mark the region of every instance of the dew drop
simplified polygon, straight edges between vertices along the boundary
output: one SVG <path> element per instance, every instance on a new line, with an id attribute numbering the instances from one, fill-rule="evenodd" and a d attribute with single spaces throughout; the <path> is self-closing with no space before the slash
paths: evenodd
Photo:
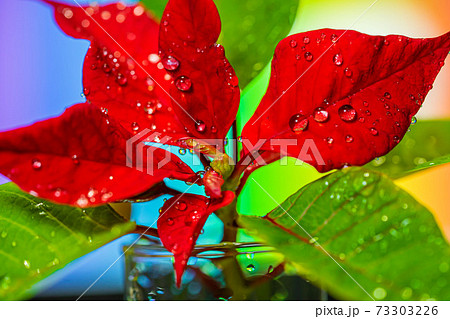
<path id="1" fill-rule="evenodd" d="M 269 274 L 273 272 L 274 268 L 271 264 L 268 268 L 267 274 L 268 273 Z"/>
<path id="2" fill-rule="evenodd" d="M 353 136 L 349 135 L 347 135 L 345 139 L 346 142 L 349 143 L 353 142 L 354 139 Z"/>
<path id="3" fill-rule="evenodd" d="M 217 127 L 215 126 L 211 126 L 211 132 L 213 133 L 217 133 Z"/>
<path id="4" fill-rule="evenodd" d="M 307 36 L 306 35 L 303 39 L 303 43 L 305 44 L 309 44 L 310 42 L 310 38 Z"/>
<path id="5" fill-rule="evenodd" d="M 177 70 L 180 64 L 180 63 L 175 57 L 171 56 L 168 56 L 162 59 L 162 63 L 165 69 L 169 71 L 173 71 Z"/>
<path id="6" fill-rule="evenodd" d="M 132 130 L 135 132 L 139 130 L 139 124 L 137 122 L 133 122 L 131 125 Z"/>
<path id="7" fill-rule="evenodd" d="M 355 120 L 357 115 L 356 110 L 350 105 L 344 105 L 339 108 L 338 113 L 341 119 L 342 120 L 346 122 L 351 122 Z"/>
<path id="8" fill-rule="evenodd" d="M 329 113 L 324 108 L 320 107 L 319 107 L 315 109 L 313 113 L 313 117 L 316 122 L 322 123 L 327 121 L 329 117 Z"/>
<path id="9" fill-rule="evenodd" d="M 411 125 L 413 125 L 417 123 L 417 119 L 414 115 L 411 119 Z"/>
<path id="10" fill-rule="evenodd" d="M 237 87 L 239 85 L 239 81 L 238 77 L 234 74 L 231 74 L 227 77 L 227 81 L 228 85 L 232 86 L 233 87 Z"/>
<path id="11" fill-rule="evenodd" d="M 330 38 L 333 43 L 336 43 L 338 39 L 338 36 L 336 34 L 332 34 Z"/>
<path id="12" fill-rule="evenodd" d="M 309 123 L 308 119 L 304 116 L 300 114 L 295 114 L 290 118 L 289 125 L 292 131 L 296 133 L 298 133 L 303 131 L 307 129 Z"/>
<path id="13" fill-rule="evenodd" d="M 88 96 L 90 94 L 90 90 L 88 88 L 84 88 L 83 91 L 84 96 Z"/>
<path id="14" fill-rule="evenodd" d="M 176 86 L 178 90 L 185 92 L 190 90 L 192 86 L 192 82 L 191 79 L 185 76 L 179 76 L 175 81 L 175 86 Z"/>
<path id="15" fill-rule="evenodd" d="M 41 161 L 40 161 L 37 159 L 33 159 L 32 162 L 32 168 L 35 170 L 40 170 L 42 168 L 42 164 Z"/>
<path id="16" fill-rule="evenodd" d="M 343 63 L 343 59 L 342 55 L 338 53 L 339 54 L 334 55 L 333 59 L 333 63 L 338 66 L 341 66 Z"/>
<path id="17" fill-rule="evenodd" d="M 313 54 L 309 52 L 307 52 L 304 54 L 306 61 L 311 62 L 313 59 Z"/>
<path id="18" fill-rule="evenodd" d="M 378 134 L 378 130 L 374 128 L 370 128 L 370 132 L 373 136 L 377 136 Z"/>
<path id="19" fill-rule="evenodd" d="M 177 210 L 184 211 L 187 209 L 187 205 L 184 201 L 180 200 L 176 202 L 175 207 Z"/>
<path id="20" fill-rule="evenodd" d="M 30 269 L 31 266 L 29 261 L 28 260 L 24 260 L 24 262 L 23 262 L 26 269 Z"/>
<path id="21" fill-rule="evenodd" d="M 77 155 L 76 154 L 71 157 L 71 158 L 74 164 L 77 165 L 80 163 L 80 162 Z"/>
<path id="22" fill-rule="evenodd" d="M 385 298 L 387 294 L 385 289 L 384 289 L 380 287 L 376 288 L 373 292 L 373 294 L 375 298 L 380 300 Z"/>
<path id="23" fill-rule="evenodd" d="M 369 105 L 370 104 L 366 101 L 363 101 L 363 106 L 368 107 Z"/>
<path id="24" fill-rule="evenodd" d="M 253 264 L 249 264 L 246 268 L 246 270 L 250 272 L 254 272 L 256 268 Z"/>
<path id="25" fill-rule="evenodd" d="M 327 143 L 331 145 L 334 141 L 335 140 L 331 137 L 327 137 L 326 139 Z"/>
<path id="26" fill-rule="evenodd" d="M 400 141 L 399 137 L 398 136 L 394 136 L 393 139 L 394 142 L 398 144 Z"/>
<path id="27" fill-rule="evenodd" d="M 389 92 L 385 92 L 384 97 L 387 99 L 391 99 L 391 94 Z"/>
<path id="28" fill-rule="evenodd" d="M 116 82 L 121 86 L 125 86 L 127 83 L 127 78 L 123 75 L 119 73 L 116 78 Z"/>
<path id="29" fill-rule="evenodd" d="M 180 155 L 185 155 L 186 153 L 186 149 L 180 148 L 178 152 L 179 152 Z"/>
<path id="30" fill-rule="evenodd" d="M 297 41 L 293 39 L 290 41 L 290 46 L 293 48 L 297 47 Z"/>
<path id="31" fill-rule="evenodd" d="M 167 225 L 172 226 L 174 225 L 174 222 L 172 218 L 167 218 L 166 223 L 167 221 Z"/>
<path id="32" fill-rule="evenodd" d="M 203 121 L 199 120 L 197 120 L 195 126 L 196 130 L 200 133 L 204 133 L 206 130 L 206 125 Z"/>
<path id="33" fill-rule="evenodd" d="M 352 70 L 348 68 L 345 68 L 344 73 L 346 77 L 351 77 L 353 74 Z"/>
<path id="34" fill-rule="evenodd" d="M 102 67 L 102 68 L 105 73 L 110 73 L 111 71 L 111 67 L 106 63 L 104 63 Z"/>

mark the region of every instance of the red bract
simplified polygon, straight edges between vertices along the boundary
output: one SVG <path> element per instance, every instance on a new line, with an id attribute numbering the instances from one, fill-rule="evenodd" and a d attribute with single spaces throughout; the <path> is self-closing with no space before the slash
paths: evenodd
<path id="1" fill-rule="evenodd" d="M 47 1 L 55 7 L 55 16 L 56 20 L 65 33 L 76 38 L 88 39 L 91 43 L 84 62 L 83 73 L 84 92 L 86 99 L 98 107 L 102 107 L 108 110 L 110 116 L 115 117 L 124 128 L 135 133 L 147 128 L 176 137 L 182 137 L 186 135 L 184 127 L 176 118 L 173 113 L 169 94 L 171 78 L 164 69 L 158 55 L 158 41 L 159 25 L 151 14 L 140 5 L 128 7 L 120 3 L 103 6 L 83 7 L 73 6 Z"/>
<path id="2" fill-rule="evenodd" d="M 210 200 L 204 196 L 189 194 L 182 194 L 171 198 L 166 201 L 160 211 L 160 216 L 157 223 L 158 231 L 161 240 L 166 248 L 174 254 L 175 261 L 174 265 L 176 273 L 176 282 L 179 287 L 181 283 L 181 278 L 187 266 L 187 261 L 190 256 L 199 235 L 209 215 L 216 210 L 231 203 L 234 198 L 234 192 L 228 191 L 223 194 L 223 199 L 219 201 L 214 199 Z"/>
<path id="3" fill-rule="evenodd" d="M 159 25 L 141 5 L 127 7 L 121 4 L 81 7 L 45 1 L 55 7 L 55 18 L 63 30 L 71 36 L 92 41 L 84 62 L 83 75 L 84 93 L 91 106 L 77 107 L 60 117 L 21 130 L 4 133 L 0 136 L 2 157 L 0 170 L 25 190 L 57 202 L 81 206 L 95 205 L 135 196 L 147 190 L 165 177 L 179 178 L 191 182 L 195 173 L 175 155 L 171 155 L 172 161 L 159 170 L 157 166 L 167 153 L 162 150 L 155 151 L 149 161 L 144 151 L 141 168 L 154 167 L 152 176 L 139 177 L 147 174 L 126 167 L 125 141 L 144 129 L 167 136 L 166 143 L 176 144 L 176 138 L 191 137 L 185 130 L 194 122 L 186 123 L 180 122 L 174 111 L 169 91 L 178 86 L 171 75 L 167 73 L 158 54 L 158 41 Z M 204 108 L 210 109 L 214 118 L 215 98 L 222 100 L 223 95 L 213 96 L 218 90 L 216 86 L 209 95 L 204 93 L 201 88 L 207 88 L 206 82 L 215 83 L 208 78 L 213 69 L 211 65 L 205 65 L 203 77 L 197 77 L 187 65 L 193 61 L 183 60 L 180 53 L 180 70 L 189 74 L 197 90 L 191 90 L 193 95 L 208 99 L 209 103 L 200 104 L 196 98 L 197 107 L 182 101 L 174 103 L 176 110 L 183 104 L 196 117 L 207 117 Z M 213 120 L 217 130 L 202 131 L 204 136 L 224 137 L 235 115 L 238 102 L 236 97 L 234 104 L 224 99 L 234 109 L 224 121 Z M 80 119 L 80 111 L 94 117 L 87 122 L 100 123 L 101 111 L 109 116 L 108 127 L 103 119 L 97 133 L 89 124 L 84 128 Z M 120 142 L 112 133 L 103 135 L 104 143 L 93 143 L 87 139 L 103 134 L 101 130 L 120 132 Z M 214 65 L 227 61 L 223 56 L 213 56 L 209 51 L 203 56 Z M 216 13 L 215 21 L 218 31 L 206 41 L 215 48 L 214 44 L 220 30 L 220 21 Z M 208 1 L 198 1 L 197 9 L 212 7 Z M 198 35 L 190 45 L 203 44 L 199 27 Z M 104 158 L 108 151 L 116 155 L 121 151 L 120 156 Z M 225 90 L 239 92 L 237 87 L 230 88 L 224 83 Z M 72 131 L 67 129 L 69 121 L 77 129 Z M 33 163 L 39 162 L 42 168 L 34 169 Z M 97 162 L 107 164 L 100 167 Z M 228 72 L 235 72 L 228 66 Z M 197 130 L 193 135 L 200 134 Z"/>
<path id="4" fill-rule="evenodd" d="M 184 0 L 170 0 L 165 9 L 160 28 L 159 46 L 163 65 L 175 78 L 175 83 L 170 92 L 177 102 L 172 104 L 178 116 L 194 136 L 205 138 L 224 138 L 235 118 L 239 104 L 240 91 L 238 85 L 238 80 L 233 69 L 225 56 L 224 49 L 221 45 L 216 44 L 221 28 L 219 15 L 213 1 L 205 0 L 188 1 Z"/>
<path id="5" fill-rule="evenodd" d="M 363 165 L 374 158 L 385 154 L 399 143 L 409 126 L 413 115 L 417 113 L 436 76 L 443 65 L 450 48 L 450 33 L 431 39 L 412 39 L 401 36 L 371 36 L 354 31 L 346 31 L 325 29 L 293 35 L 281 41 L 277 47 L 272 64 L 272 72 L 269 87 L 258 109 L 243 129 L 243 136 L 249 139 L 254 146 L 259 139 L 270 139 L 260 149 L 274 151 L 298 158 L 313 165 L 321 172 L 349 165 Z M 292 139 L 283 143 L 271 143 L 276 139 Z"/>
<path id="6" fill-rule="evenodd" d="M 126 166 L 126 142 L 132 135 L 97 108 L 88 104 L 80 104 L 70 108 L 60 117 L 37 123 L 31 126 L 0 134 L 0 171 L 31 194 L 58 202 L 83 207 L 102 204 L 131 197 L 143 192 L 166 177 L 179 178 L 192 178 L 196 175 L 186 164 L 174 160 L 156 170 L 157 163 L 164 159 L 166 152 L 159 148 L 153 148 L 154 174 L 150 175 Z"/>

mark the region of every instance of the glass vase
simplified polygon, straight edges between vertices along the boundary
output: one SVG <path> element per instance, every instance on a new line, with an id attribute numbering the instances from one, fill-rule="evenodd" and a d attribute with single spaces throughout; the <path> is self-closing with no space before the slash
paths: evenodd
<path id="1" fill-rule="evenodd" d="M 126 265 L 125 288 L 125 300 L 133 300 L 159 301 L 166 300 L 200 300 L 204 301 L 215 300 L 327 300 L 327 294 L 322 290 L 314 286 L 297 275 L 294 269 L 284 262 L 283 256 L 270 247 L 255 243 L 223 243 L 215 245 L 197 245 L 194 250 L 182 279 L 181 287 L 176 287 L 173 266 L 173 255 L 160 245 L 136 245 L 124 248 Z"/>

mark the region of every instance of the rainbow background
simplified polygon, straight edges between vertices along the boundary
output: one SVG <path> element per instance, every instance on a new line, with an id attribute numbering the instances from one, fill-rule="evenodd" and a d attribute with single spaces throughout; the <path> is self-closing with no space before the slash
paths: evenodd
<path id="1" fill-rule="evenodd" d="M 83 60 L 88 47 L 88 41 L 75 39 L 65 36 L 54 22 L 51 9 L 38 1 L 11 0 L 1 2 L 0 19 L 0 42 L 2 46 L 0 53 L 0 131 L 18 127 L 61 114 L 65 108 L 83 101 L 81 71 Z M 412 37 L 433 37 L 450 31 L 450 0 L 379 0 L 374 5 L 374 0 L 300 0 L 299 12 L 292 33 L 322 28 L 353 29 L 371 34 L 401 34 Z M 122 238 L 76 261 L 38 285 L 37 289 L 41 291 L 40 296 L 71 296 L 81 294 L 120 254 L 123 245 L 129 242 L 130 238 Z M 398 185 L 407 190 L 433 212 L 446 234 L 450 239 L 450 198 L 447 193 L 450 188 L 450 163 L 397 181 Z M 446 59 L 447 64 L 439 75 L 418 116 L 419 119 L 450 118 L 450 59 Z M 123 261 L 115 264 L 90 290 L 88 294 L 120 294 L 123 289 Z M 293 178 L 287 179 L 281 178 L 284 189 L 298 189 Z M 217 222 L 212 220 L 207 228 L 209 234 L 216 234 Z M 141 207 L 133 212 L 135 216 L 144 214 L 146 209 Z M 205 240 L 217 240 L 217 235 L 209 235 Z M 0 176 L 0 183 L 6 182 L 6 179 Z M 363 16 L 360 15 L 373 4 Z M 147 218 L 153 221 L 154 215 Z M 82 4 L 89 2 L 78 0 Z M 97 1 L 103 3 L 113 1 Z"/>

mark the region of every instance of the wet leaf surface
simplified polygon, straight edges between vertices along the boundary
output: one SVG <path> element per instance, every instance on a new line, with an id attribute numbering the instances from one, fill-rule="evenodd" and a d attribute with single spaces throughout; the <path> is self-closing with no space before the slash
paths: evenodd
<path id="1" fill-rule="evenodd" d="M 450 248 L 430 212 L 388 179 L 380 174 L 357 168 L 353 168 L 331 174 L 302 188 L 265 217 L 240 216 L 239 224 L 249 229 L 266 243 L 274 247 L 296 266 L 300 274 L 317 284 L 324 285 L 333 296 L 344 299 L 359 300 L 424 300 L 432 299 L 448 300 L 450 291 L 449 287 L 450 277 Z"/>
<path id="2" fill-rule="evenodd" d="M 2 204 L 0 215 L 0 300 L 15 300 L 28 297 L 23 293 L 34 284 L 74 260 L 118 238 L 135 228 L 135 224 L 125 220 L 107 205 L 94 208 L 83 209 L 66 206 L 60 206 L 34 197 L 21 191 L 12 183 L 0 185 L 0 200 Z"/>
<path id="3" fill-rule="evenodd" d="M 449 162 L 450 146 L 448 142 L 448 136 L 450 136 L 450 121 L 433 120 L 431 121 L 423 120 L 419 120 L 415 124 L 410 126 L 410 132 L 407 132 L 399 145 L 386 155 L 375 159 L 365 166 L 369 169 L 385 173 L 391 177 L 396 178 L 404 176 L 425 169 L 448 163 Z"/>

